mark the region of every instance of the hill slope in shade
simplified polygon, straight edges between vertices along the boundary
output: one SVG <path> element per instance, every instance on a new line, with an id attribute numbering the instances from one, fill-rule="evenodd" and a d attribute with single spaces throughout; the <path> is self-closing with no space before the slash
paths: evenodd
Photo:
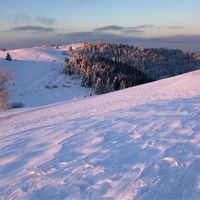
<path id="1" fill-rule="evenodd" d="M 40 107 L 11 110 L 0 115 L 0 199 L 200 199 L 200 120 L 200 71 L 195 71 L 187 74 L 103 95 L 75 101 L 64 102 Z"/>
<path id="2" fill-rule="evenodd" d="M 8 69 L 15 78 L 13 82 L 10 87 L 12 94 L 11 102 L 22 102 L 25 107 L 40 106 L 67 100 L 78 99 L 88 95 L 88 93 L 91 89 L 80 87 L 80 80 L 63 74 L 64 61 L 67 56 L 62 54 L 63 51 L 67 51 L 70 46 L 74 49 L 78 48 L 81 44 L 74 44 L 70 45 L 62 46 L 58 49 L 54 47 L 44 48 L 37 47 L 26 49 L 20 49 L 8 51 L 13 59 L 11 62 L 5 60 L 6 55 L 8 52 L 6 51 L 0 51 L 0 70 L 4 69 Z"/>

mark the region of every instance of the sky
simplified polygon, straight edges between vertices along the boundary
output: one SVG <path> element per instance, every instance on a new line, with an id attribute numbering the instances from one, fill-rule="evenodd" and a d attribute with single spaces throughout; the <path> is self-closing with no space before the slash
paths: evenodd
<path id="1" fill-rule="evenodd" d="M 12 49 L 37 46 L 47 43 L 67 44 L 88 41 L 96 43 L 101 42 L 130 44 L 135 46 L 144 47 L 156 47 L 179 48 L 185 50 L 200 51 L 200 26 L 199 24 L 200 14 L 199 10 L 200 6 L 200 0 L 36 0 L 32 1 L 22 0 L 0 0 L 0 48 Z"/>

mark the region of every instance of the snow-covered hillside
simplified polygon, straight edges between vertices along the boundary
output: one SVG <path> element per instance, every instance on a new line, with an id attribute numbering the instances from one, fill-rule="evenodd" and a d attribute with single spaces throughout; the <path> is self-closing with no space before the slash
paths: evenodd
<path id="1" fill-rule="evenodd" d="M 200 71 L 195 71 L 187 74 L 99 96 L 53 104 L 44 106 L 11 110 L 0 115 L 0 199 L 124 199 L 200 199 L 200 79 Z"/>
<path id="2" fill-rule="evenodd" d="M 4 69 L 8 69 L 15 78 L 13 82 L 10 87 L 12 92 L 11 102 L 19 102 L 23 103 L 25 107 L 40 106 L 67 100 L 78 99 L 87 96 L 90 89 L 81 87 L 78 79 L 62 74 L 65 58 L 67 56 L 62 54 L 63 51 L 67 51 L 71 45 L 74 50 L 80 46 L 80 44 L 73 44 L 70 45 L 60 46 L 59 50 L 54 47 L 43 48 L 37 47 L 26 49 L 19 49 L 15 50 L 7 51 L 0 51 L 0 70 Z M 13 61 L 10 62 L 5 60 L 7 52 L 12 56 Z"/>

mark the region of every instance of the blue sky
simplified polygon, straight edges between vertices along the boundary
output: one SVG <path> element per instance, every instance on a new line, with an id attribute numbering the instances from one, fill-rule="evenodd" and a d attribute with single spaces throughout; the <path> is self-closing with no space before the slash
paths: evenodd
<path id="1" fill-rule="evenodd" d="M 99 42 L 124 43 L 131 44 L 142 47 L 159 47 L 180 48 L 188 50 L 200 50 L 200 26 L 199 24 L 200 14 L 199 10 L 200 6 L 200 0 L 36 0 L 32 1 L 24 0 L 0 0 L 0 48 L 4 47 L 9 49 L 16 48 L 36 46 L 46 43 L 57 43 L 66 44 L 86 41 Z"/>

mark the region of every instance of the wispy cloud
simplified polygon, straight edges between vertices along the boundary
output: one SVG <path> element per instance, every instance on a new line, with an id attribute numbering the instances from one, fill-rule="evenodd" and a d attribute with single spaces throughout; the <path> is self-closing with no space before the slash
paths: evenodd
<path id="1" fill-rule="evenodd" d="M 129 33 L 140 33 L 145 32 L 145 29 L 157 29 L 162 27 L 158 27 L 153 25 L 141 25 L 129 27 L 126 27 L 114 25 L 108 25 L 110 26 L 106 26 L 94 29 L 94 31 L 115 31 Z"/>
<path id="2" fill-rule="evenodd" d="M 55 29 L 46 27 L 38 26 L 32 26 L 29 25 L 25 26 L 21 26 L 12 28 L 13 31 L 32 31 L 47 32 L 53 32 L 54 30 Z"/>
<path id="3" fill-rule="evenodd" d="M 137 25 L 139 26 L 128 27 L 131 29 L 136 29 L 134 30 L 143 29 L 156 28 L 156 29 L 159 28 L 161 28 L 153 25 Z"/>
<path id="4" fill-rule="evenodd" d="M 184 27 L 180 26 L 172 26 L 167 28 L 171 29 L 184 29 Z"/>
<path id="5" fill-rule="evenodd" d="M 143 33 L 145 31 L 143 30 L 135 29 L 127 28 L 123 30 L 125 33 L 137 33 L 135 34 L 139 33 Z"/>
<path id="6" fill-rule="evenodd" d="M 41 15 L 37 17 L 36 20 L 41 24 L 52 25 L 56 23 L 56 19 L 48 17 Z"/>
<path id="7" fill-rule="evenodd" d="M 121 26 L 114 25 L 110 25 L 108 26 L 101 27 L 93 30 L 96 31 L 107 31 L 111 30 L 115 31 L 118 30 L 116 31 L 120 30 L 123 30 L 123 27 Z"/>

